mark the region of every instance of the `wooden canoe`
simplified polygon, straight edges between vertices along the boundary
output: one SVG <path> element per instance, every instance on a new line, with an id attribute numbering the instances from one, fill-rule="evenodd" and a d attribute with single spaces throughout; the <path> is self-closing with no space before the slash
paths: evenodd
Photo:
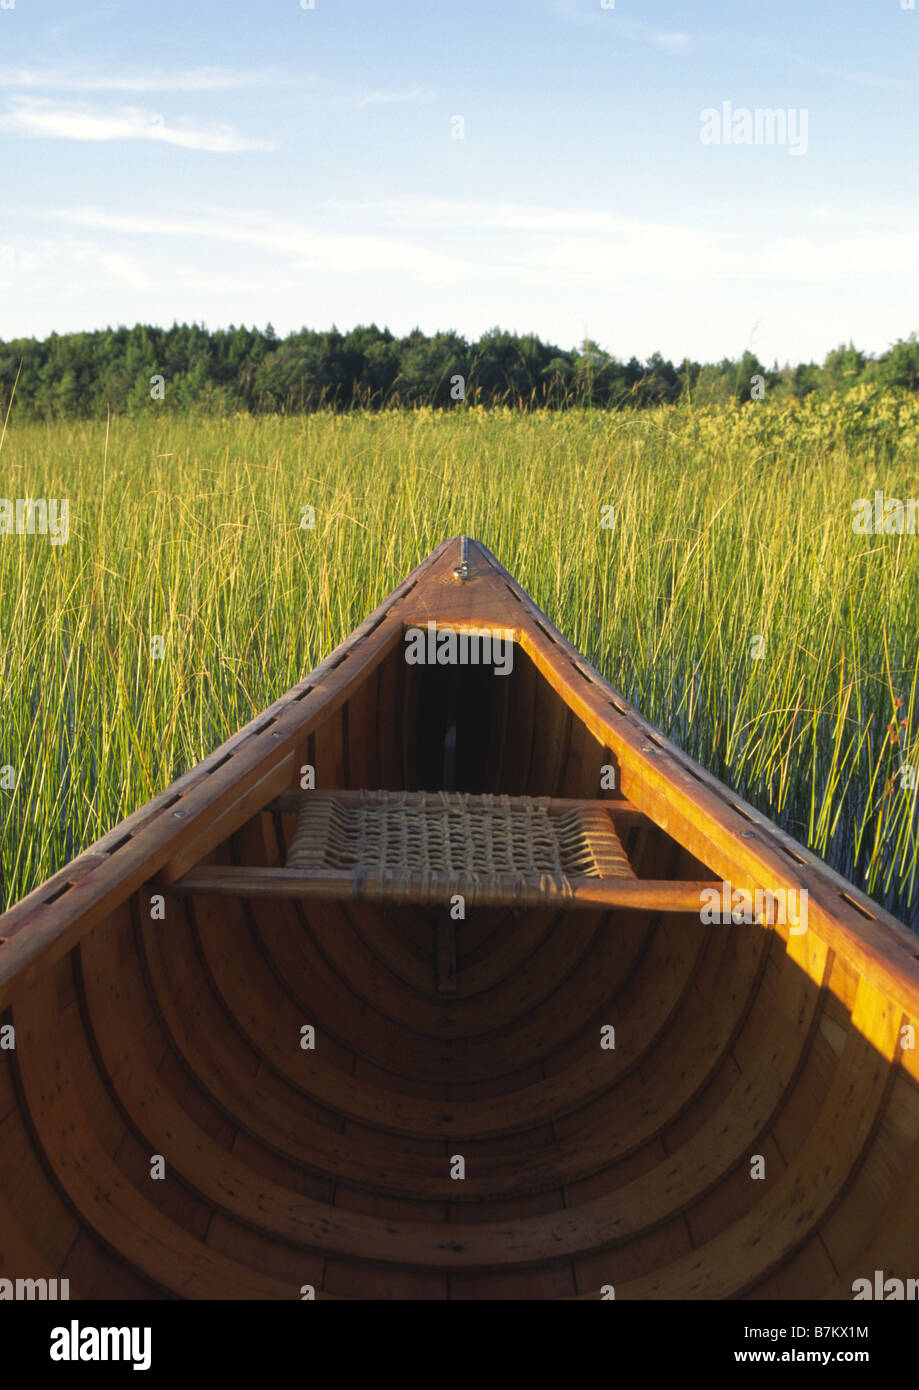
<path id="1" fill-rule="evenodd" d="M 919 1017 L 919 948 L 905 928 L 679 751 L 599 676 L 482 545 L 462 539 L 443 543 L 313 672 L 243 730 L 0 918 L 0 1278 L 69 1278 L 71 1298 L 364 1299 L 852 1299 L 854 1280 L 917 1276 L 919 1076 L 911 1029 Z M 437 654 L 467 635 L 467 663 L 406 659 L 418 632 Z M 740 921 L 703 912 L 712 889 L 754 905 Z M 807 890 L 806 926 L 780 906 Z M 512 653 L 512 668 L 498 675 L 497 651 Z"/>

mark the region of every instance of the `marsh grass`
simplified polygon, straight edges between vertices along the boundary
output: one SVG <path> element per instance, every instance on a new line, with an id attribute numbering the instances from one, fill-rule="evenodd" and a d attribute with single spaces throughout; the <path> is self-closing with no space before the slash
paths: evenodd
<path id="1" fill-rule="evenodd" d="M 144 420 L 9 427 L 0 453 L 0 496 L 70 498 L 70 543 L 52 547 L 46 537 L 0 536 L 0 763 L 14 767 L 15 788 L 0 792 L 2 903 L 6 907 L 197 761 L 308 671 L 443 538 L 464 532 L 484 542 L 591 661 L 656 725 L 721 778 L 914 927 L 919 926 L 917 792 L 902 788 L 901 765 L 917 766 L 919 536 L 859 536 L 851 528 L 852 502 L 879 489 L 902 499 L 915 492 L 919 407 L 913 398 L 869 395 L 861 388 L 829 403 L 698 410 L 687 405 L 640 412 L 521 413 L 506 409 L 180 419 L 152 409 Z M 606 503 L 618 510 L 614 531 L 599 525 Z M 300 528 L 301 507 L 315 507 L 315 530 Z M 165 638 L 165 660 L 150 660 L 153 635 Z M 762 659 L 750 655 L 757 635 L 766 639 Z"/>

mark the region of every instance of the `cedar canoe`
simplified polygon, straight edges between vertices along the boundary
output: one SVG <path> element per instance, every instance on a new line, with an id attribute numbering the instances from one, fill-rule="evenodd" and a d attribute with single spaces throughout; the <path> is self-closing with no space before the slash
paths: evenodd
<path id="1" fill-rule="evenodd" d="M 672 745 L 604 681 L 481 544 L 461 538 L 442 544 L 310 675 L 199 764 L 0 918 L 0 1279 L 69 1279 L 71 1298 L 356 1299 L 852 1299 L 854 1281 L 919 1275 L 919 1091 L 913 1028 L 919 1016 L 919 944 L 907 929 Z"/>

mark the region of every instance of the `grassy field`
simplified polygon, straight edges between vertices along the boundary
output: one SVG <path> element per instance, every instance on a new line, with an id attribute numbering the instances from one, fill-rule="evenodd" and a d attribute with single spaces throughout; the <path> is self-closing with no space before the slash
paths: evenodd
<path id="1" fill-rule="evenodd" d="M 306 672 L 442 539 L 464 531 L 487 544 L 579 648 L 640 710 L 687 751 L 915 928 L 919 928 L 919 797 L 902 768 L 919 766 L 919 535 L 855 535 L 851 507 L 857 498 L 916 496 L 919 399 L 859 389 L 797 406 L 768 401 L 739 408 L 550 414 L 476 410 L 275 418 L 179 419 L 155 404 L 142 421 L 9 427 L 0 447 L 0 497 L 70 499 L 70 540 L 58 546 L 41 536 L 0 535 L 0 768 L 0 887 L 6 907 L 219 743 Z M 600 526 L 603 506 L 616 508 L 615 529 Z M 315 508 L 315 528 L 301 528 L 301 508 Z M 151 659 L 153 637 L 164 638 L 164 659 Z"/>

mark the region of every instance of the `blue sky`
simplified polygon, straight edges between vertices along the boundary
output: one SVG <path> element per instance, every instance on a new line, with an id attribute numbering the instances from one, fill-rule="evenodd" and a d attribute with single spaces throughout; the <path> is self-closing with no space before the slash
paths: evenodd
<path id="1" fill-rule="evenodd" d="M 395 331 L 453 329 L 472 337 L 495 324 L 571 347 L 588 335 L 617 356 L 715 359 L 751 348 L 766 362 L 809 359 L 850 338 L 873 353 L 919 327 L 919 9 L 903 9 L 903 0 L 771 0 L 763 6 L 708 0 L 514 0 L 317 0 L 310 11 L 297 0 L 130 0 L 17 0 L 0 11 L 0 339 L 137 322 L 273 323 L 278 332 L 376 322 Z M 704 111 L 717 113 L 720 144 L 702 142 Z M 756 134 L 756 110 L 783 113 L 770 119 Z"/>

